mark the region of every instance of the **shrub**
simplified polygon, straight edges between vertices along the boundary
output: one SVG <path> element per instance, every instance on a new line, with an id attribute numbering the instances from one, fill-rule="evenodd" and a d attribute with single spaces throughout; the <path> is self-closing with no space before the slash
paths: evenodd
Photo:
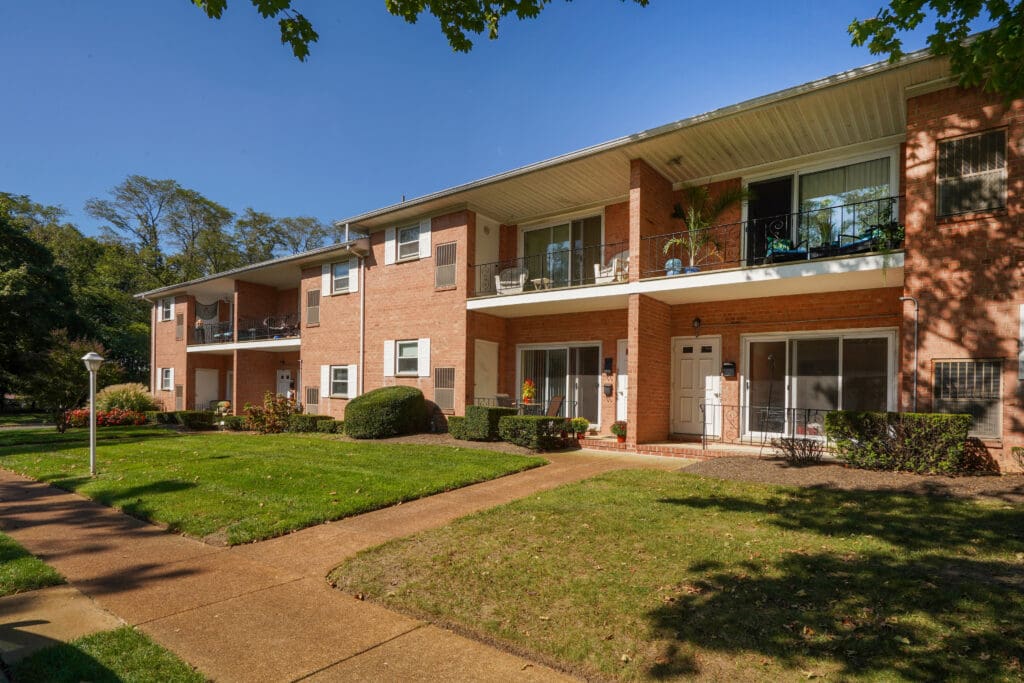
<path id="1" fill-rule="evenodd" d="M 157 413 L 157 423 L 159 424 L 172 425 L 177 424 L 176 415 L 173 411 L 163 411 Z"/>
<path id="2" fill-rule="evenodd" d="M 459 416 L 450 416 L 447 420 L 448 431 L 453 438 L 461 440 L 469 440 L 466 434 L 466 418 Z"/>
<path id="3" fill-rule="evenodd" d="M 137 383 L 128 383 L 126 384 L 117 384 L 108 386 L 98 392 L 96 396 L 97 411 L 107 411 L 118 409 L 136 412 L 156 411 L 159 407 L 144 385 Z"/>
<path id="4" fill-rule="evenodd" d="M 782 437 L 772 439 L 771 444 L 779 456 L 791 464 L 799 466 L 820 462 L 823 456 L 825 444 L 822 440 L 815 438 Z"/>
<path id="5" fill-rule="evenodd" d="M 160 411 L 146 411 L 144 414 L 147 420 L 147 423 L 154 424 L 159 423 Z"/>
<path id="6" fill-rule="evenodd" d="M 426 402 L 421 391 L 412 387 L 394 386 L 373 390 L 350 401 L 345 408 L 345 430 L 348 435 L 357 439 L 383 438 L 423 431 L 426 425 L 428 417 Z"/>
<path id="7" fill-rule="evenodd" d="M 147 423 L 147 416 L 140 412 L 117 409 L 110 410 L 97 410 L 96 419 L 97 427 L 136 425 L 143 425 Z M 66 412 L 66 424 L 70 427 L 88 427 L 90 412 L 88 408 L 83 408 Z"/>
<path id="8" fill-rule="evenodd" d="M 214 428 L 214 420 L 215 414 L 211 411 L 201 411 L 188 410 L 184 411 L 176 411 L 174 414 L 176 423 L 185 428 L 191 430 L 206 430 Z"/>
<path id="9" fill-rule="evenodd" d="M 503 416 L 499 422 L 499 433 L 502 440 L 534 450 L 550 450 L 560 445 L 559 433 L 563 430 L 564 419 L 541 416 L 517 415 Z"/>
<path id="10" fill-rule="evenodd" d="M 316 422 L 316 431 L 323 433 L 329 433 L 340 434 L 344 433 L 344 422 L 330 418 L 322 419 Z"/>
<path id="11" fill-rule="evenodd" d="M 225 415 L 220 420 L 224 428 L 231 431 L 244 431 L 247 426 L 247 421 L 245 417 L 232 415 Z"/>
<path id="12" fill-rule="evenodd" d="M 628 426 L 626 421 L 617 421 L 612 424 L 611 428 L 611 432 L 618 437 L 625 437 L 627 434 L 627 430 Z"/>
<path id="13" fill-rule="evenodd" d="M 262 434 L 283 432 L 288 428 L 290 416 L 297 412 L 297 403 L 292 399 L 275 395 L 268 390 L 264 396 L 264 403 L 262 407 L 246 403 L 244 409 L 247 419 L 247 427 Z"/>
<path id="14" fill-rule="evenodd" d="M 494 441 L 499 439 L 499 422 L 502 417 L 517 414 L 516 409 L 508 407 L 493 407 L 473 405 L 466 407 L 463 440 L 482 441 Z"/>
<path id="15" fill-rule="evenodd" d="M 835 442 L 839 457 L 851 465 L 860 468 L 935 474 L 954 474 L 968 471 L 974 462 L 967 450 L 968 433 L 972 423 L 972 416 L 960 414 L 898 413 L 843 411 L 833 411 L 826 414 L 825 429 L 827 436 Z"/>
<path id="16" fill-rule="evenodd" d="M 292 432 L 307 433 L 319 431 L 318 426 L 318 422 L 329 421 L 334 421 L 330 416 L 310 414 L 294 413 L 288 417 L 288 426 L 287 431 Z"/>

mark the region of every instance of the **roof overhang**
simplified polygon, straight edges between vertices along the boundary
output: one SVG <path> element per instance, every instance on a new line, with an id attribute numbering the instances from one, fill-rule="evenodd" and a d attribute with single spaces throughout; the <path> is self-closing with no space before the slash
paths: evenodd
<path id="1" fill-rule="evenodd" d="M 643 159 L 676 185 L 736 176 L 738 168 L 749 171 L 787 160 L 811 157 L 833 150 L 886 140 L 894 143 L 905 138 L 907 90 L 948 82 L 948 60 L 934 57 L 924 50 L 910 54 L 895 63 L 879 62 L 593 146 L 339 221 L 370 232 L 404 221 L 468 207 L 502 223 L 515 224 L 591 206 L 617 202 L 627 197 L 630 189 L 630 164 L 633 159 Z"/>

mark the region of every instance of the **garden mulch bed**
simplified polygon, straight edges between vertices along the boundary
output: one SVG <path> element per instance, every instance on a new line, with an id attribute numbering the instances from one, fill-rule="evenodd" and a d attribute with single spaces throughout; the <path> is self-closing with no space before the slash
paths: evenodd
<path id="1" fill-rule="evenodd" d="M 691 465 L 681 470 L 688 473 L 731 480 L 779 485 L 834 488 L 848 490 L 896 491 L 946 497 L 996 500 L 1009 503 L 1024 503 L 1024 475 L 985 475 L 956 477 L 875 471 L 850 468 L 836 463 L 823 463 L 796 467 L 780 459 L 745 457 L 718 457 Z"/>

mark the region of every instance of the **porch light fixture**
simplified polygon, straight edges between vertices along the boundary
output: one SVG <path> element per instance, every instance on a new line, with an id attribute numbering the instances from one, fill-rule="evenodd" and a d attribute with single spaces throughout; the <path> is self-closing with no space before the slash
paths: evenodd
<path id="1" fill-rule="evenodd" d="M 701 324 L 701 320 L 699 317 L 695 317 L 692 322 L 692 325 L 694 329 L 695 336 L 699 336 L 699 332 Z"/>
<path id="2" fill-rule="evenodd" d="M 95 402 L 96 390 L 96 378 L 99 369 L 104 360 L 100 355 L 94 352 L 90 352 L 81 358 L 89 374 L 90 431 L 89 450 L 90 476 L 96 476 L 96 406 Z"/>

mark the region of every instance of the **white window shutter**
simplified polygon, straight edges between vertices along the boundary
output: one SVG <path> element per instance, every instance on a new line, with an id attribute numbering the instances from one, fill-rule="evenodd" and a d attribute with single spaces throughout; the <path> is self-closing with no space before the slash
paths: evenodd
<path id="1" fill-rule="evenodd" d="M 175 302 L 173 298 L 171 298 L 170 301 L 170 314 L 168 319 L 170 320 L 174 320 L 175 318 Z"/>
<path id="2" fill-rule="evenodd" d="M 395 340 L 386 340 L 384 343 L 384 373 L 383 371 L 384 377 L 395 377 L 395 359 L 394 355 L 395 347 Z"/>
<path id="3" fill-rule="evenodd" d="M 427 258 L 431 256 L 431 219 L 427 218 L 420 221 L 419 228 L 419 254 L 420 258 Z"/>
<path id="4" fill-rule="evenodd" d="M 396 231 L 395 227 L 388 227 L 385 231 L 384 264 L 387 265 L 394 264 L 396 260 L 396 250 L 397 246 L 396 235 Z"/>
<path id="5" fill-rule="evenodd" d="M 1019 347 L 1018 356 L 1018 380 L 1024 380 L 1024 304 L 1021 304 L 1019 308 L 1019 336 L 1018 343 Z"/>
<path id="6" fill-rule="evenodd" d="M 323 264 L 321 272 L 321 295 L 322 297 L 330 295 L 332 293 L 331 264 Z"/>
<path id="7" fill-rule="evenodd" d="M 431 376 L 430 359 L 430 338 L 420 338 L 418 341 L 418 368 L 420 377 L 427 377 Z"/>
<path id="8" fill-rule="evenodd" d="M 358 366 L 354 364 L 351 364 L 347 366 L 348 368 L 348 398 L 354 398 L 359 395 L 358 378 L 357 370 Z"/>
<path id="9" fill-rule="evenodd" d="M 331 381 L 330 372 L 330 365 L 321 365 L 320 372 L 320 397 L 325 398 L 330 397 L 330 385 Z"/>
<path id="10" fill-rule="evenodd" d="M 173 392 L 175 384 L 174 377 L 174 367 L 170 368 L 170 381 L 171 389 Z"/>
<path id="11" fill-rule="evenodd" d="M 359 284 L 359 274 L 360 261 L 358 258 L 354 257 L 349 260 L 349 292 L 352 293 L 358 292 Z"/>

